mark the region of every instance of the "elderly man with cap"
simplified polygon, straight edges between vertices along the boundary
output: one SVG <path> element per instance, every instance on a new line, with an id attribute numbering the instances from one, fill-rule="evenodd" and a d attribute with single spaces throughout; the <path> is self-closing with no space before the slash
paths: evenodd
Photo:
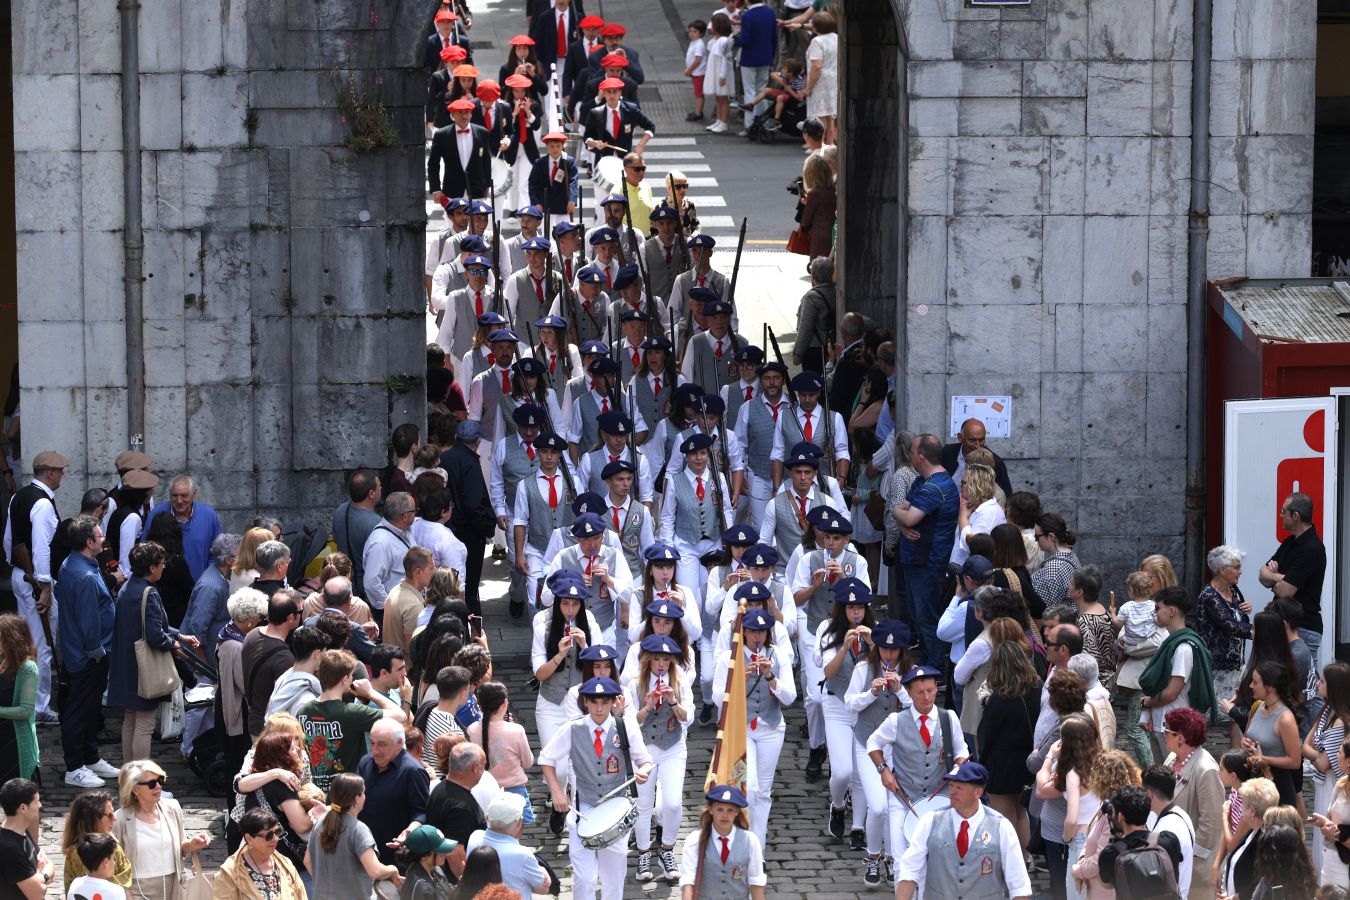
<path id="1" fill-rule="evenodd" d="M 553 215 L 570 217 L 575 213 L 579 199 L 579 177 L 576 161 L 563 151 L 568 137 L 561 131 L 550 131 L 542 137 L 546 152 L 532 163 L 528 179 L 528 191 L 530 203 Z"/>
<path id="2" fill-rule="evenodd" d="M 632 573 L 622 552 L 606 543 L 606 522 L 599 514 L 587 512 L 577 516 L 571 526 L 571 533 L 578 543 L 564 549 L 548 562 L 544 569 L 544 578 L 559 570 L 572 570 L 581 573 L 588 593 L 586 604 L 601 628 L 601 634 L 594 642 L 615 647 L 621 658 L 628 645 L 629 608 L 633 592 Z M 554 600 L 553 593 L 546 585 L 540 596 L 540 606 L 551 606 Z"/>
<path id="3" fill-rule="evenodd" d="M 471 612 L 480 613 L 479 591 L 486 543 L 492 539 L 498 522 L 488 488 L 483 476 L 477 448 L 484 435 L 481 425 L 472 419 L 457 425 L 456 443 L 442 454 L 440 464 L 447 474 L 447 486 L 453 498 L 452 513 L 449 526 L 456 537 L 464 544 L 466 552 L 465 601 Z"/>
<path id="4" fill-rule="evenodd" d="M 680 879 L 682 900 L 764 900 L 767 877 L 764 871 L 763 850 L 759 838 L 750 830 L 746 810 L 749 805 L 745 796 L 737 787 L 717 784 L 705 794 L 706 806 L 701 814 L 699 828 L 687 835 L 681 854 Z"/>
<path id="5" fill-rule="evenodd" d="M 890 714 L 879 724 L 867 742 L 868 757 L 888 793 L 887 808 L 889 844 L 896 859 L 900 859 L 907 846 L 905 819 L 946 805 L 944 775 L 968 759 L 970 754 L 955 713 L 937 706 L 937 680 L 941 674 L 937 668 L 916 666 L 901 676 L 901 681 L 911 698 L 911 705 Z"/>
<path id="6" fill-rule="evenodd" d="M 476 107 L 475 101 L 461 97 L 448 105 L 452 121 L 451 125 L 438 129 L 433 133 L 427 168 L 429 191 L 438 203 L 441 196 L 452 198 L 466 196 L 471 199 L 487 197 L 491 189 L 491 161 L 498 147 L 491 145 L 491 137 L 485 128 L 470 122 Z"/>
<path id="7" fill-rule="evenodd" d="M 592 678 L 579 689 L 588 714 L 574 720 L 551 736 L 539 755 L 542 772 L 550 790 L 554 811 L 583 814 L 594 808 L 604 796 L 620 787 L 631 778 L 645 785 L 653 765 L 640 727 L 634 718 L 612 716 L 615 699 L 623 694 L 617 682 L 607 678 Z M 596 852 L 581 845 L 578 815 L 568 816 L 568 850 L 574 876 L 573 896 L 579 900 L 594 900 L 598 883 L 602 900 L 620 900 L 623 895 L 626 870 L 627 842 L 619 840 Z M 574 796 L 570 798 L 562 784 L 570 779 Z"/>
<path id="8" fill-rule="evenodd" d="M 551 242 L 541 237 L 533 237 L 518 245 L 525 264 L 505 280 L 503 294 L 510 320 L 520 322 L 534 322 L 543 316 L 556 314 L 560 306 L 563 292 L 562 274 L 554 270 L 550 281 L 547 263 Z"/>
<path id="9" fill-rule="evenodd" d="M 720 535 L 733 524 L 734 509 L 729 488 L 723 476 L 711 468 L 711 450 L 714 440 L 711 435 L 696 432 L 683 439 L 678 448 L 683 457 L 685 468 L 678 474 L 667 472 L 666 489 L 660 514 L 659 540 L 673 544 L 681 554 L 678 570 L 678 581 L 702 598 L 708 571 L 699 563 L 703 554 L 720 548 Z"/>
<path id="10" fill-rule="evenodd" d="M 774 475 L 772 461 L 772 451 L 779 420 L 788 414 L 784 387 L 789 370 L 781 363 L 773 361 L 756 366 L 755 388 L 750 400 L 741 395 L 734 418 L 733 432 L 744 451 L 748 482 L 745 496 L 745 519 L 757 530 L 761 528 L 766 510 L 774 494 Z M 745 363 L 738 364 L 743 375 L 740 384 L 744 384 Z M 736 392 L 740 396 L 740 385 L 736 385 Z M 842 506 L 842 495 L 837 502 Z"/>
<path id="11" fill-rule="evenodd" d="M 489 804 L 485 813 L 488 828 L 471 833 L 467 845 L 467 852 L 471 854 L 479 847 L 485 846 L 495 850 L 500 865 L 503 885 L 515 891 L 523 898 L 528 898 L 533 894 L 549 894 L 552 886 L 552 877 L 533 851 L 524 846 L 521 841 L 525 828 L 523 813 L 526 801 L 522 796 L 503 790 Z"/>
<path id="12" fill-rule="evenodd" d="M 35 456 L 33 462 L 33 480 L 10 498 L 3 539 L 3 550 L 13 567 L 10 582 L 19 613 L 27 623 L 37 650 L 39 677 L 35 701 L 36 719 L 43 724 L 56 724 L 59 720 L 51 705 L 54 653 L 58 628 L 58 608 L 54 601 L 50 549 L 60 518 L 55 505 L 55 493 L 61 484 L 68 460 L 55 451 L 44 451 Z"/>
<path id="13" fill-rule="evenodd" d="M 780 557 L 779 575 L 785 575 L 788 561 L 801 546 L 810 517 L 815 510 L 827 507 L 842 520 L 849 521 L 838 480 L 820 474 L 820 449 L 810 442 L 801 442 L 794 446 L 784 461 L 789 477 L 775 489 L 771 501 L 764 509 L 759 528 L 760 542 L 774 546 Z"/>
<path id="14" fill-rule="evenodd" d="M 597 417 L 600 445 L 596 449 L 583 454 L 577 465 L 576 473 L 579 490 L 587 490 L 603 496 L 608 492 L 604 470 L 609 464 L 620 461 L 636 466 L 638 477 L 638 488 L 645 504 L 650 510 L 653 500 L 652 488 L 653 476 L 646 459 L 639 454 L 635 461 L 629 442 L 634 433 L 635 424 L 624 412 L 612 410 Z"/>
<path id="15" fill-rule="evenodd" d="M 989 772 L 977 762 L 964 762 L 943 776 L 949 791 L 950 807 L 922 814 L 899 864 L 896 900 L 913 900 L 922 885 L 924 897 L 957 900 L 1020 900 L 1031 897 L 1032 887 L 1014 825 L 981 801 Z"/>
<path id="16" fill-rule="evenodd" d="M 518 572 L 527 579 L 526 602 L 531 612 L 536 609 L 540 583 L 545 569 L 544 554 L 553 530 L 570 522 L 573 516 L 568 497 L 568 479 L 560 467 L 561 457 L 568 447 L 562 437 L 553 433 L 543 433 L 534 441 L 539 466 L 534 475 L 523 480 L 517 489 L 513 508 L 512 523 L 514 546 L 514 563 Z"/>
<path id="17" fill-rule="evenodd" d="M 767 848 L 767 830 L 777 769 L 786 734 L 783 709 L 795 702 L 797 695 L 792 673 L 792 661 L 781 657 L 769 639 L 775 621 L 765 610 L 754 609 L 741 616 L 742 647 L 746 668 L 747 785 L 750 810 L 750 830 Z M 714 697 L 720 710 L 726 703 L 727 674 L 732 662 L 729 654 L 718 657 L 713 677 Z"/>
<path id="18" fill-rule="evenodd" d="M 804 517 L 814 527 L 817 549 L 803 554 L 799 563 L 792 572 L 787 587 L 797 611 L 797 630 L 803 670 L 805 705 L 811 754 L 808 763 L 808 774 L 819 774 L 825 757 L 826 732 L 821 684 L 824 680 L 823 665 L 816 652 L 819 633 L 830 620 L 834 605 L 836 585 L 840 583 L 861 584 L 870 591 L 870 580 L 865 557 L 852 550 L 849 541 L 853 526 L 842 513 L 828 506 L 817 506 Z"/>
<path id="19" fill-rule="evenodd" d="M 780 415 L 771 453 L 775 487 L 783 481 L 785 453 L 800 442 L 812 443 L 823 449 L 829 462 L 822 467 L 827 474 L 846 481 L 850 465 L 847 430 L 840 412 L 830 410 L 827 416 L 820 403 L 825 386 L 823 377 L 813 372 L 802 372 L 792 378 L 790 386 L 796 394 L 797 404 L 784 416 Z"/>
<path id="20" fill-rule="evenodd" d="M 510 519 L 521 482 L 533 475 L 539 468 L 538 455 L 535 444 L 545 424 L 546 411 L 537 404 L 525 403 L 513 410 L 512 419 L 515 426 L 515 434 L 493 443 L 491 476 L 488 480 L 489 490 L 498 525 L 503 532 L 510 531 Z M 526 605 L 526 583 L 524 575 L 515 565 L 513 540 L 507 545 L 511 574 L 509 609 L 512 618 L 522 618 Z"/>

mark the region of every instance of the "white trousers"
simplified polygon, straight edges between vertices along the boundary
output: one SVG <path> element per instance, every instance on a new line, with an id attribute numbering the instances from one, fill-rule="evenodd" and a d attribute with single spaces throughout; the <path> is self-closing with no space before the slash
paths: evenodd
<path id="1" fill-rule="evenodd" d="M 824 678 L 823 669 L 815 664 L 811 643 L 817 639 L 806 627 L 806 618 L 804 614 L 799 617 L 799 640 L 798 655 L 801 662 L 803 704 L 806 714 L 810 749 L 818 749 L 826 743 L 826 735 L 825 722 L 822 705 L 823 688 L 820 683 Z"/>
<path id="2" fill-rule="evenodd" d="M 665 847 L 675 846 L 680 823 L 687 757 L 687 745 L 683 738 L 667 750 L 648 743 L 648 751 L 653 761 L 653 769 L 647 783 L 638 786 L 638 817 L 634 833 L 637 850 L 642 851 L 650 849 L 652 844 L 651 829 L 653 813 L 661 829 Z"/>
<path id="3" fill-rule="evenodd" d="M 541 694 L 536 697 L 535 715 L 536 725 L 539 733 L 545 742 L 564 727 L 570 719 L 579 715 L 579 710 L 574 706 L 569 709 L 561 704 L 556 704 L 544 698 Z"/>
<path id="4" fill-rule="evenodd" d="M 526 585 L 527 616 L 531 618 L 542 607 L 538 602 L 539 593 L 546 565 L 543 552 L 535 549 L 527 543 L 525 547 L 525 555 L 529 572 L 525 579 Z"/>
<path id="5" fill-rule="evenodd" d="M 772 803 L 772 792 L 778 761 L 782 751 L 786 733 L 786 722 L 782 720 L 777 727 L 766 726 L 761 720 L 756 729 L 747 729 L 747 798 L 749 805 L 750 830 L 759 838 L 763 847 L 767 847 L 767 825 Z"/>
<path id="6" fill-rule="evenodd" d="M 719 547 L 719 541 L 704 539 L 694 543 L 676 535 L 674 543 L 681 556 L 676 565 L 677 583 L 688 588 L 697 602 L 702 603 L 707 587 L 708 570 L 699 562 L 701 555 Z"/>
<path id="7" fill-rule="evenodd" d="M 597 887 L 602 900 L 622 900 L 627 868 L 627 840 L 620 840 L 600 851 L 589 850 L 582 846 L 577 830 L 576 816 L 571 814 L 568 818 L 569 846 L 569 857 L 573 871 L 573 897 L 577 900 L 595 900 Z M 580 810 L 585 813 L 591 807 L 583 805 Z"/>
<path id="8" fill-rule="evenodd" d="M 505 199 L 507 208 L 513 211 L 517 211 L 529 204 L 528 181 L 532 166 L 523 148 L 518 148 L 516 161 L 512 166 L 512 182 Z"/>
<path id="9" fill-rule="evenodd" d="M 39 716 L 51 711 L 53 665 L 53 652 L 46 640 L 32 587 L 24 578 L 24 571 L 16 566 L 11 575 L 11 585 L 16 601 L 18 612 L 27 623 L 37 651 L 37 662 L 39 673 L 35 702 L 35 711 Z M 58 639 L 58 605 L 53 592 L 48 618 L 54 641 Z"/>
<path id="10" fill-rule="evenodd" d="M 768 479 L 762 479 L 755 475 L 749 473 L 748 482 L 748 496 L 742 498 L 742 504 L 748 504 L 748 522 L 757 532 L 761 526 L 767 507 L 772 499 L 773 493 L 772 481 Z"/>
<path id="11" fill-rule="evenodd" d="M 887 792 L 865 746 L 854 740 L 854 762 L 856 775 L 861 784 L 866 806 L 865 829 L 868 855 L 877 856 L 882 852 L 883 837 L 886 833 L 888 802 Z M 899 858 L 887 839 L 888 856 Z M 858 797 L 856 793 L 854 797 L 856 819 Z"/>
<path id="12" fill-rule="evenodd" d="M 847 793 L 851 791 L 853 798 L 852 828 L 863 829 L 866 810 L 866 804 L 854 759 L 854 715 L 847 710 L 841 698 L 827 695 L 822 698 L 822 708 L 830 766 L 829 784 L 831 806 L 837 808 L 844 807 Z"/>

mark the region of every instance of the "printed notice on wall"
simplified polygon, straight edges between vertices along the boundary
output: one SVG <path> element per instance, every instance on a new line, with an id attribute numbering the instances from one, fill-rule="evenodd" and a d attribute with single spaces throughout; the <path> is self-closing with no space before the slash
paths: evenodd
<path id="1" fill-rule="evenodd" d="M 962 423 L 972 418 L 980 421 L 985 425 L 987 439 L 1010 438 L 1011 432 L 1012 398 L 1007 396 L 952 395 L 949 435 L 954 436 L 959 433 Z"/>

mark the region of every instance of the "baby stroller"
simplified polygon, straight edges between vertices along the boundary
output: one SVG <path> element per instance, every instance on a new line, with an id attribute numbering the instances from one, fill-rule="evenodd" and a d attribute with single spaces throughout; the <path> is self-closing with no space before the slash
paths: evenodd
<path id="1" fill-rule="evenodd" d="M 801 138 L 800 125 L 805 119 L 805 103 L 790 100 L 784 106 L 783 115 L 778 121 L 778 128 L 772 130 L 764 126 L 772 117 L 772 104 L 769 104 L 765 113 L 755 116 L 747 130 L 749 140 L 762 143 L 774 143 L 780 135 L 796 139 Z"/>
<path id="2" fill-rule="evenodd" d="M 194 773 L 202 780 L 207 791 L 211 796 L 224 798 L 230 794 L 233 775 L 225 759 L 223 734 L 215 711 L 218 676 L 217 669 L 193 653 L 180 648 L 174 651 L 176 663 L 181 670 L 185 670 L 184 688 L 185 721 L 182 742 L 185 760 Z M 196 683 L 189 688 L 189 677 Z"/>

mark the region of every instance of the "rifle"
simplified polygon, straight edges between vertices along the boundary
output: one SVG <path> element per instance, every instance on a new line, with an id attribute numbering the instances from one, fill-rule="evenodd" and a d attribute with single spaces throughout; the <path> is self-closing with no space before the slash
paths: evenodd
<path id="1" fill-rule="evenodd" d="M 725 428 L 719 425 L 717 441 L 710 450 L 710 468 L 713 473 L 713 478 L 714 505 L 717 517 L 718 540 L 726 525 L 724 499 L 721 493 L 719 480 L 724 480 L 729 490 L 731 481 L 725 451 Z M 709 434 L 708 414 L 706 407 L 706 399 L 700 397 L 700 412 L 703 434 Z"/>
<path id="2" fill-rule="evenodd" d="M 832 430 L 832 417 L 828 400 L 828 383 L 822 387 L 819 406 L 823 409 L 823 423 L 825 438 L 825 449 L 828 462 L 828 472 L 832 478 L 835 474 L 835 459 Z M 821 342 L 822 348 L 829 348 L 829 344 L 825 342 L 825 336 L 817 332 Z"/>
<path id="3" fill-rule="evenodd" d="M 626 222 L 629 231 L 628 236 L 633 256 L 639 269 L 643 290 L 648 296 L 648 303 L 646 336 L 650 337 L 652 333 L 652 316 L 651 309 L 652 303 L 649 290 L 649 284 L 646 267 L 633 224 L 633 220 L 629 195 L 629 185 L 626 177 L 622 180 Z"/>
<path id="4" fill-rule="evenodd" d="M 559 455 L 559 465 L 569 497 L 573 499 L 577 496 L 574 482 L 566 461 L 568 451 L 564 450 Z M 543 412 L 547 430 L 551 433 L 557 433 L 554 429 L 548 402 L 544 402 L 539 404 Z M 533 347 L 533 328 L 532 323 L 526 322 L 527 335 Z"/>
<path id="5" fill-rule="evenodd" d="M 503 275 L 500 265 L 500 229 L 499 222 L 496 217 L 494 208 L 492 245 L 491 249 L 494 274 L 494 307 L 498 313 L 504 313 L 508 321 L 508 325 L 514 332 L 514 325 L 513 316 L 504 301 L 503 292 Z"/>
<path id="6" fill-rule="evenodd" d="M 735 290 L 738 278 L 739 267 L 746 236 L 748 218 L 743 218 L 740 230 L 738 244 L 728 291 L 728 303 L 731 307 L 733 316 L 735 309 Z M 728 334 L 731 342 L 731 361 L 728 367 L 728 385 L 736 380 L 733 376 L 737 369 L 736 357 L 739 352 L 739 340 L 734 328 L 729 326 Z"/>

